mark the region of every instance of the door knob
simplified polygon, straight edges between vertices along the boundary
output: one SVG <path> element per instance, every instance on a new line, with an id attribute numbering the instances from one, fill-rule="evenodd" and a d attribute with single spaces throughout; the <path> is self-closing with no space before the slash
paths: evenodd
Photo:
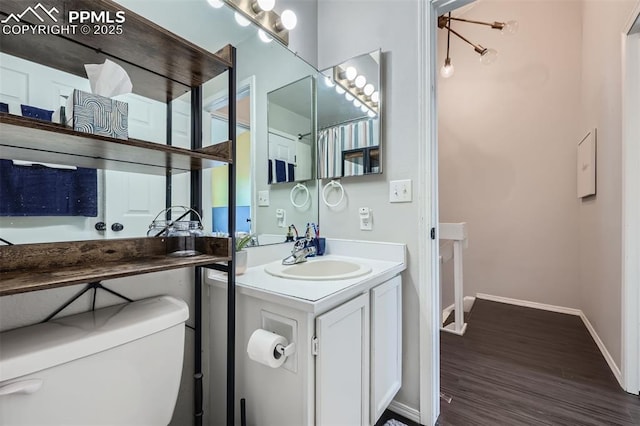
<path id="1" fill-rule="evenodd" d="M 113 223 L 111 226 L 112 231 L 117 232 L 121 231 L 125 228 L 124 227 L 121 223 Z"/>
<path id="2" fill-rule="evenodd" d="M 107 228 L 106 224 L 103 222 L 97 222 L 94 227 L 98 231 L 105 231 Z"/>

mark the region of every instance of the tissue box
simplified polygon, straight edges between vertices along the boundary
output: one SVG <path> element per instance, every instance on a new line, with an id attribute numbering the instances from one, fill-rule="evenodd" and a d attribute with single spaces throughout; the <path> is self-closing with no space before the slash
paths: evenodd
<path id="1" fill-rule="evenodd" d="M 75 89 L 71 97 L 68 98 L 67 105 L 65 113 L 67 117 L 67 125 L 77 131 L 89 133 L 121 139 L 128 139 L 128 104 L 120 101 L 98 95 L 85 92 Z"/>

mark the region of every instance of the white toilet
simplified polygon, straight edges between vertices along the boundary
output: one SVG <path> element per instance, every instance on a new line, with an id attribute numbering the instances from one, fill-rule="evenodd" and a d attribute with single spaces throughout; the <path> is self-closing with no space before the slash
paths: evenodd
<path id="1" fill-rule="evenodd" d="M 80 425 L 84 426 L 99 425 L 167 425 L 171 420 L 178 393 L 182 369 L 184 345 L 184 324 L 188 316 L 188 307 L 184 301 L 167 296 L 161 296 L 63 318 L 49 322 L 0 333 L 0 425 Z"/>

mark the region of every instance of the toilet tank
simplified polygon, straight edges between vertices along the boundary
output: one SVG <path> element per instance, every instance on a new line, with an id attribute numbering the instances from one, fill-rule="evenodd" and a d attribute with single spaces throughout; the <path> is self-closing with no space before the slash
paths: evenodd
<path id="1" fill-rule="evenodd" d="M 106 308 L 0 333 L 0 425 L 136 425 L 166 425 L 170 422 L 178 393 L 182 369 L 184 345 L 184 323 L 188 317 L 188 307 L 184 301 L 168 296 L 161 296 Z"/>

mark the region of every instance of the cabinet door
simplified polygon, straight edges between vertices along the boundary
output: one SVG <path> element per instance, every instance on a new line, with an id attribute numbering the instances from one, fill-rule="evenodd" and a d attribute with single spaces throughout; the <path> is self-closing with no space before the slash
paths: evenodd
<path id="1" fill-rule="evenodd" d="M 402 373 L 402 309 L 401 277 L 398 276 L 375 288 L 371 292 L 371 424 L 375 424 L 401 387 Z"/>
<path id="2" fill-rule="evenodd" d="M 353 426 L 369 424 L 369 294 L 364 294 L 316 318 L 316 335 L 318 339 L 318 354 L 316 360 L 316 426 Z"/>

